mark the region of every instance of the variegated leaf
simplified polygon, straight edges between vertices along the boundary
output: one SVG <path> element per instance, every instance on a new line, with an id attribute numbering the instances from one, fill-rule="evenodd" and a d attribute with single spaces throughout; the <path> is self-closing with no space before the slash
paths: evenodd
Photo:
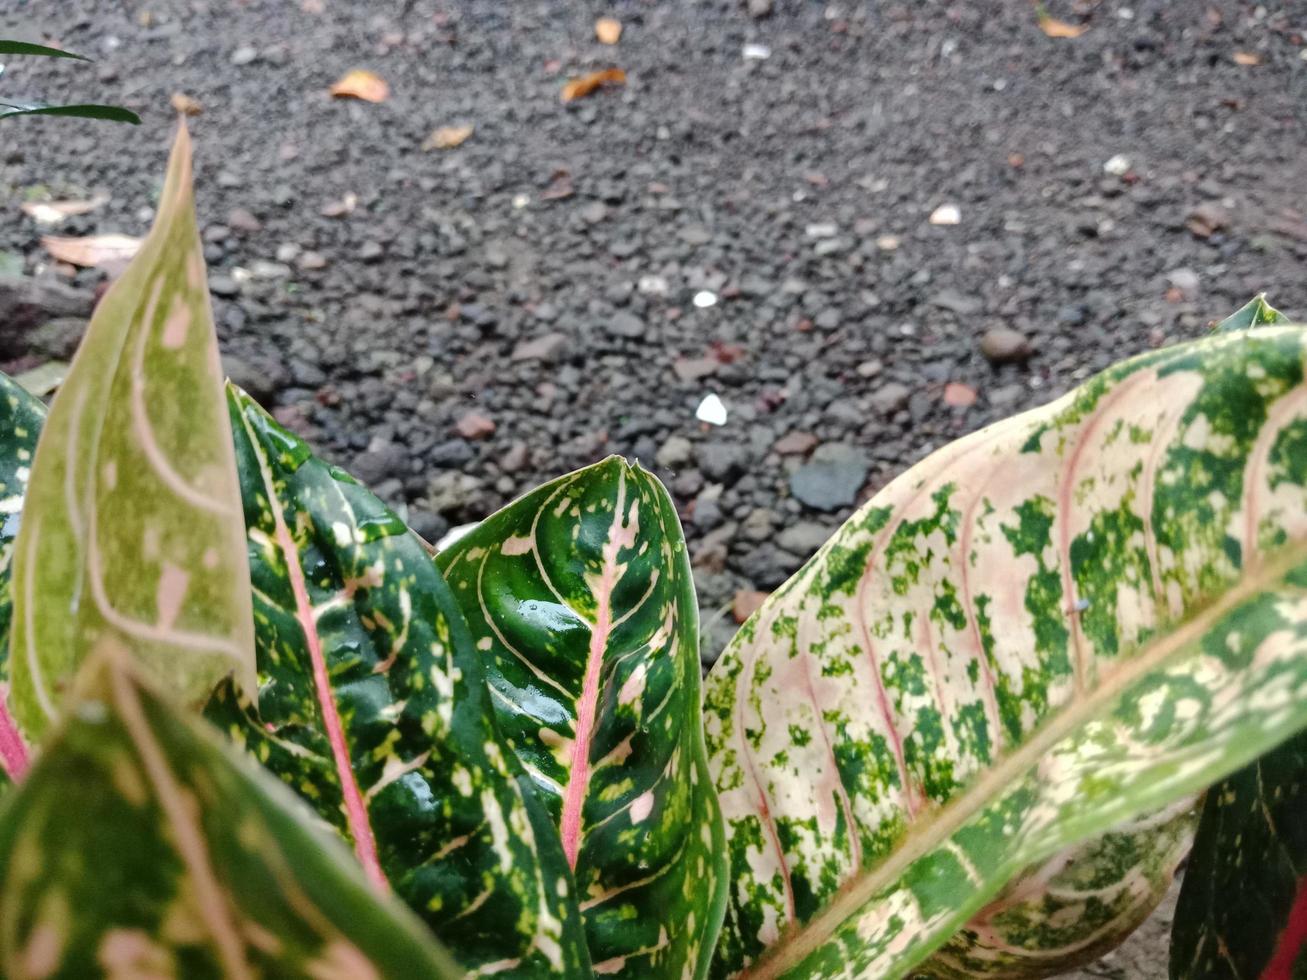
<path id="1" fill-rule="evenodd" d="M 215 733 L 176 712 L 123 668 L 124 664 L 91 662 L 84 695 L 0 815 L 0 968 L 9 980 L 57 978 L 269 977 L 338 978 L 454 978 L 460 973 L 418 920 L 395 900 L 374 894 L 337 842 L 308 829 L 301 806 L 283 787 L 220 745 Z"/>
<path id="2" fill-rule="evenodd" d="M 1289 325 L 1290 319 L 1266 302 L 1266 297 L 1263 293 L 1256 296 L 1233 314 L 1218 322 L 1214 328 L 1216 332 L 1236 332 L 1264 326 Z"/>
<path id="3" fill-rule="evenodd" d="M 709 963 L 725 899 L 726 873 L 720 814 L 707 773 L 702 736 L 696 598 L 679 520 L 665 490 L 653 476 L 615 456 L 534 490 L 490 518 L 437 559 L 468 619 L 485 667 L 499 725 L 547 801 L 575 873 L 596 973 L 634 978 L 702 976 Z"/>
<path id="4" fill-rule="evenodd" d="M 589 966 L 574 888 L 556 835 L 528 780 L 496 731 L 479 661 L 456 603 L 420 542 L 369 491 L 312 456 L 306 444 L 280 428 L 251 399 L 231 388 L 229 396 L 244 501 L 253 584 L 260 683 L 257 712 L 244 709 L 228 686 L 220 689 L 207 713 L 346 838 L 374 885 L 404 897 L 473 974 L 582 975 Z"/>
<path id="5" fill-rule="evenodd" d="M 1307 732 L 1297 736 L 1209 790 L 1195 844 L 1186 872 L 1173 924 L 1170 975 L 1173 980 L 1293 980 L 1307 975 Z"/>
<path id="6" fill-rule="evenodd" d="M 137 256 L 99 304 L 66 380 L 55 400 L 37 450 L 13 561 L 12 709 L 23 729 L 36 737 L 58 715 L 62 689 L 85 656 L 110 640 L 131 649 L 153 678 L 190 703 L 202 703 L 222 676 L 234 673 L 240 684 L 253 685 L 254 667 L 251 608 L 235 466 L 192 194 L 190 143 L 183 126 L 173 148 L 155 225 Z"/>
<path id="7" fill-rule="evenodd" d="M 23 776 L 28 766 L 29 748 L 10 711 L 8 658 L 3 653 L 8 647 L 12 610 L 10 587 L 12 551 L 18 532 L 23 504 L 38 437 L 45 415 L 45 407 L 41 402 L 7 377 L 0 375 L 0 790 Z"/>
<path id="8" fill-rule="evenodd" d="M 939 451 L 879 493 L 747 623 L 710 674 L 706 708 L 710 760 L 726 819 L 734 882 L 716 970 L 724 975 L 752 963 L 749 976 L 906 976 L 977 913 L 1022 869 L 1202 789 L 1307 724 L 1307 406 L 1303 329 L 1266 326 L 1153 353 L 1121 364 L 1049 406 L 990 427 Z M 1029 945 L 1049 970 L 1059 961 L 1033 934 Z M 1076 936 L 1053 937 L 1074 959 Z"/>

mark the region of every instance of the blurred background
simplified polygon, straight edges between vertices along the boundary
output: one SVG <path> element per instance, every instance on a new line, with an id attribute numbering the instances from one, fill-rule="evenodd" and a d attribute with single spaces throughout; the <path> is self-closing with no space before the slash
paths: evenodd
<path id="1" fill-rule="evenodd" d="M 933 448 L 1000 417 L 1046 402 L 1120 357 L 1199 334 L 1260 290 L 1289 315 L 1307 316 L 1307 4 L 1160 0 L 892 2 L 885 0 L 614 0 L 610 3 L 289 0 L 44 3 L 1 0 L 0 36 L 55 44 L 94 57 L 94 64 L 14 58 L 0 83 L 7 96 L 120 103 L 140 113 L 142 126 L 31 117 L 0 123 L 0 369 L 55 385 L 108 274 L 150 223 L 177 110 L 187 112 L 195 141 L 201 228 L 227 370 L 283 422 L 377 490 L 431 541 L 545 480 L 614 452 L 637 458 L 665 479 L 681 509 L 696 569 L 711 656 L 762 595 L 785 580 L 862 500 Z"/>

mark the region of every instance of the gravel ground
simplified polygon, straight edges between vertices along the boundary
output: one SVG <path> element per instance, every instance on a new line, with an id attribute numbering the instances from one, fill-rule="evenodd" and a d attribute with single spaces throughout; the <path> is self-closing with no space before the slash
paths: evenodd
<path id="1" fill-rule="evenodd" d="M 1027 4 L 1002 0 L 813 3 L 794 0 L 567 3 L 279 0 L 35 4 L 5 0 L 0 34 L 58 42 L 96 57 L 96 66 L 15 59 L 2 83 L 10 96 L 98 96 L 139 110 L 141 129 L 50 119 L 11 120 L 0 148 L 0 194 L 15 205 L 0 227 L 0 263 L 54 276 L 18 200 L 112 195 L 104 206 L 63 223 L 60 234 L 145 233 L 161 177 L 176 91 L 193 97 L 201 216 L 223 349 L 232 375 L 324 453 L 379 489 L 429 539 L 488 512 L 539 482 L 615 451 L 639 458 L 665 478 L 682 510 L 714 644 L 730 633 L 732 597 L 778 586 L 865 497 L 933 448 L 1004 415 L 1045 402 L 1123 355 L 1192 336 L 1263 289 L 1282 310 L 1307 315 L 1307 227 L 1300 169 L 1307 132 L 1307 3 L 1051 2 L 1052 14 L 1090 27 L 1077 39 L 1046 38 Z M 387 102 L 332 101 L 327 87 L 351 68 L 371 68 L 391 84 Z M 617 65 L 628 82 L 564 106 L 558 96 L 567 78 Z M 43 336 L 8 350 L 15 370 L 61 353 L 62 338 Z M 474 135 L 455 149 L 422 148 L 436 127 L 474 125 Z M 1165 973 L 1159 959 L 1086 974 L 1154 980 Z M 597 44 L 592 23 L 606 13 L 625 24 L 618 46 Z M 725 426 L 697 422 L 696 407 L 711 393 L 726 406 Z"/>

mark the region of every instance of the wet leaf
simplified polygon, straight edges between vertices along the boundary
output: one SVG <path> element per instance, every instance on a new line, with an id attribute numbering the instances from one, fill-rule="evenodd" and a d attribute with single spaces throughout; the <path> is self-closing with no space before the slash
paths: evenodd
<path id="1" fill-rule="evenodd" d="M 422 145 L 422 149 L 429 151 L 435 149 L 451 149 L 461 145 L 474 134 L 474 125 L 470 125 L 442 127 L 438 128 L 431 133 Z"/>
<path id="2" fill-rule="evenodd" d="M 142 239 L 119 234 L 106 234 L 84 237 L 43 236 L 40 243 L 53 258 L 76 266 L 115 269 L 122 267 L 137 254 L 143 243 Z"/>
<path id="3" fill-rule="evenodd" d="M 879 492 L 741 630 L 708 675 L 706 707 L 710 761 L 727 825 L 734 884 L 714 972 L 725 975 L 751 962 L 750 977 L 858 975 L 899 979 L 923 964 L 934 977 L 974 976 L 983 964 L 1027 976 L 1068 968 L 1130 930 L 1165 889 L 1188 832 L 1187 798 L 1307 726 L 1307 428 L 1306 328 L 1270 326 L 1160 350 L 1122 363 L 1051 405 L 996 424 L 942 449 Z M 1136 821 L 1123 849 L 1103 842 L 1125 821 Z M 1077 891 L 1089 904 L 1042 918 Z"/>
<path id="4" fill-rule="evenodd" d="M 93 664 L 82 701 L 8 801 L 0 819 L 0 957 L 12 980 L 46 977 L 149 976 L 453 978 L 461 974 L 417 920 L 395 900 L 373 894 L 339 845 L 307 827 L 299 805 L 283 787 L 222 746 L 208 728 L 174 710 L 117 664 Z"/>
<path id="5" fill-rule="evenodd" d="M 12 709 L 25 730 L 38 735 L 59 714 L 65 685 L 91 651 L 110 642 L 129 647 L 152 678 L 189 704 L 202 704 L 220 678 L 234 673 L 239 684 L 253 690 L 254 658 L 249 578 L 240 520 L 240 497 L 191 185 L 190 142 L 182 126 L 172 151 L 155 226 L 128 268 L 99 303 L 66 380 L 51 409 L 34 462 L 13 563 L 14 624 L 11 639 Z"/>
<path id="6" fill-rule="evenodd" d="M 571 80 L 564 85 L 561 91 L 561 100 L 566 103 L 591 95 L 604 86 L 624 84 L 626 80 L 626 74 L 622 69 L 612 68 L 598 71 L 578 79 Z"/>
<path id="7" fill-rule="evenodd" d="M 726 872 L 720 817 L 705 767 L 699 697 L 698 614 L 690 566 L 676 511 L 661 484 L 647 472 L 615 456 L 538 488 L 491 517 L 437 558 L 469 623 L 483 660 L 498 724 L 547 803 L 576 878 L 596 974 L 633 979 L 703 977 L 710 960 L 725 896 Z"/>
<path id="8" fill-rule="evenodd" d="M 247 523 L 260 682 L 257 707 L 244 706 L 229 687 L 221 688 L 205 714 L 306 800 L 348 843 L 378 890 L 392 889 L 422 916 L 465 968 L 493 971 L 494 964 L 514 963 L 520 974 L 581 976 L 589 967 L 575 890 L 552 822 L 495 726 L 478 654 L 448 588 L 419 540 L 372 493 L 311 455 L 305 443 L 279 427 L 247 396 L 232 389 L 228 394 Z"/>
<path id="9" fill-rule="evenodd" d="M 331 86 L 330 93 L 334 98 L 352 98 L 374 103 L 381 103 L 388 99 L 390 92 L 388 83 L 378 75 L 368 70 L 358 69 L 349 72 Z"/>
<path id="10" fill-rule="evenodd" d="M 595 32 L 597 40 L 601 43 L 607 45 L 616 45 L 619 41 L 622 34 L 623 26 L 620 21 L 612 17 L 601 17 L 595 21 Z"/>

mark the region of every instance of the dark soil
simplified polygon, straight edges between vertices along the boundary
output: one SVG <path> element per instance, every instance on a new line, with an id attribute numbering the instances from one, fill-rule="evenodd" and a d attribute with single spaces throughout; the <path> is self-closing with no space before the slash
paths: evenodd
<path id="1" fill-rule="evenodd" d="M 662 474 L 681 507 L 696 562 L 706 622 L 728 635 L 735 593 L 778 586 L 859 501 L 935 447 L 1004 415 L 1044 402 L 1122 356 L 1196 335 L 1262 289 L 1281 310 L 1307 315 L 1307 223 L 1303 166 L 1307 129 L 1307 3 L 1088 1 L 1049 4 L 1052 14 L 1090 26 L 1078 39 L 1046 38 L 1026 2 L 775 2 L 771 16 L 753 18 L 743 2 L 363 2 L 277 0 L 34 4 L 6 0 L 0 34 L 56 42 L 96 57 L 96 65 L 15 59 L 0 84 L 13 97 L 99 97 L 140 111 L 142 128 L 34 117 L 0 123 L 0 193 L 13 204 L 0 229 L 0 262 L 55 276 L 19 200 L 112 194 L 108 204 L 57 229 L 64 234 L 147 230 L 174 120 L 168 97 L 182 91 L 204 107 L 194 120 L 201 216 L 220 332 L 232 375 L 324 453 L 372 484 L 428 537 L 482 516 L 533 485 L 613 452 L 636 457 Z M 350 68 L 374 69 L 393 89 L 384 105 L 331 100 L 327 87 Z M 628 84 L 564 106 L 558 95 L 567 78 L 612 65 L 627 70 Z M 433 128 L 472 123 L 476 133 L 458 149 L 422 150 Z M 725 427 L 696 422 L 695 407 L 711 391 L 728 407 Z M 626 28 L 616 48 L 594 41 L 597 15 L 615 14 Z M 941 205 L 957 206 L 958 225 L 932 225 L 927 217 Z M 745 59 L 745 44 L 766 45 L 770 58 Z"/>

